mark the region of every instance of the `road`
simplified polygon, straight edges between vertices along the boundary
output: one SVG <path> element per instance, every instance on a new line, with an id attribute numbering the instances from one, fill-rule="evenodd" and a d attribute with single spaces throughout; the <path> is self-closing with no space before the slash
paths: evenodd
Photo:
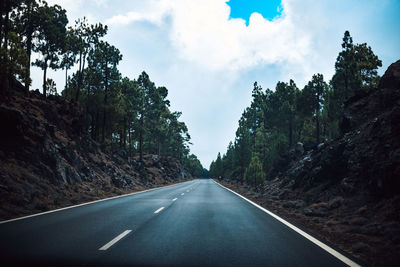
<path id="1" fill-rule="evenodd" d="M 42 215 L 0 224 L 0 266 L 27 264 L 45 266 L 75 265 L 82 266 L 247 266 L 347 266 L 343 262 L 287 226 L 242 198 L 222 187 L 210 179 L 199 179 L 167 187 L 54 212 Z"/>

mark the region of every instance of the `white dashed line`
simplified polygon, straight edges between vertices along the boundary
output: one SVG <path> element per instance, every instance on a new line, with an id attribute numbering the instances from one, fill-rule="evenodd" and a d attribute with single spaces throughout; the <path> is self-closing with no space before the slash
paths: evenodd
<path id="1" fill-rule="evenodd" d="M 4 221 L 0 221 L 0 225 L 1 224 L 7 223 L 15 221 L 29 218 L 43 215 L 56 212 L 65 210 L 79 207 L 105 201 L 129 196 L 143 193 L 173 186 L 184 183 L 190 183 L 188 182 L 182 182 L 180 183 L 174 184 L 166 186 L 163 186 L 146 190 L 117 196 L 112 197 L 93 201 L 79 204 L 58 209 L 48 211 L 30 215 L 16 218 Z"/>
<path id="2" fill-rule="evenodd" d="M 100 248 L 99 249 L 99 250 L 103 250 L 103 251 L 108 249 L 109 248 L 125 236 L 131 232 L 131 230 L 127 230 L 125 231 L 119 235 L 109 242 Z"/>
<path id="3" fill-rule="evenodd" d="M 178 199 L 176 198 L 175 198 L 171 201 L 176 201 Z"/>
<path id="4" fill-rule="evenodd" d="M 163 207 L 160 208 L 154 212 L 156 214 L 163 210 L 165 208 Z"/>

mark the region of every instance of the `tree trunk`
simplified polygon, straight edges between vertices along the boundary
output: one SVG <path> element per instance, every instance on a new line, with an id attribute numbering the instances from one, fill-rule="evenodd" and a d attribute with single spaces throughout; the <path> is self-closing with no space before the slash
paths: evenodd
<path id="1" fill-rule="evenodd" d="M 123 122 L 123 126 L 122 141 L 122 145 L 123 145 L 122 147 L 125 151 L 126 145 L 126 139 L 127 121 L 126 116 L 124 116 Z"/>
<path id="2" fill-rule="evenodd" d="M 346 68 L 344 80 L 345 84 L 345 92 L 344 92 L 342 101 L 344 102 L 347 98 L 348 93 L 349 95 L 348 89 L 349 85 L 348 87 L 349 80 L 348 82 L 348 73 L 347 68 Z"/>
<path id="3" fill-rule="evenodd" d="M 120 130 L 119 137 L 119 148 L 122 149 L 122 145 L 123 143 L 122 138 L 123 140 L 123 133 L 122 135 L 123 130 Z"/>
<path id="4" fill-rule="evenodd" d="M 98 141 L 99 139 L 99 130 L 100 120 L 99 122 L 100 118 L 100 114 L 99 109 L 97 109 L 96 116 L 96 121 L 95 140 Z"/>
<path id="5" fill-rule="evenodd" d="M 319 119 L 320 115 L 320 103 L 321 95 L 319 91 L 317 92 L 316 107 L 316 134 L 317 144 L 321 143 L 320 142 L 320 123 Z"/>
<path id="6" fill-rule="evenodd" d="M 43 83 L 43 94 L 46 98 L 46 83 L 47 67 L 47 60 L 45 60 L 44 67 Z"/>
<path id="7" fill-rule="evenodd" d="M 290 116 L 289 123 L 289 147 L 292 147 L 293 143 L 293 118 L 294 117 Z"/>
<path id="8" fill-rule="evenodd" d="M 139 148 L 140 162 L 143 162 L 143 123 L 144 125 L 143 120 L 143 112 L 141 115 L 140 121 L 139 138 Z"/>
<path id="9" fill-rule="evenodd" d="M 104 145 L 105 141 L 105 136 L 106 120 L 106 108 L 104 105 L 103 112 L 103 123 L 102 127 L 103 125 L 102 130 L 102 142 Z M 106 98 L 107 92 L 105 95 L 104 104 L 106 104 L 107 100 L 106 101 L 107 96 Z"/>
<path id="10" fill-rule="evenodd" d="M 2 18 L 3 12 L 5 12 L 5 16 L 4 21 L 2 19 L 2 28 L 4 36 L 3 37 L 4 41 L 3 46 L 4 51 L 7 51 L 8 43 L 8 33 L 9 29 L 8 27 L 9 21 L 10 1 L 3 1 L 2 5 L 4 5 L 4 9 L 1 15 Z M 1 76 L 1 83 L 2 93 L 1 91 L 2 96 L 6 96 L 8 92 L 9 89 L 8 70 L 2 67 L 0 76 Z M 8 58 L 7 59 L 7 54 L 6 52 L 1 60 L 3 64 L 7 64 Z"/>
<path id="11" fill-rule="evenodd" d="M 0 16 L 0 47 L 2 46 L 3 36 L 3 16 Z M 5 7 L 6 3 L 5 2 L 7 1 L 1 1 L 0 4 L 0 14 L 4 14 L 5 12 Z"/>
<path id="12" fill-rule="evenodd" d="M 68 73 L 68 69 L 66 66 L 65 68 L 65 90 L 68 86 L 68 76 L 67 71 Z"/>
<path id="13" fill-rule="evenodd" d="M 93 140 L 97 140 L 95 138 L 95 117 L 93 113 L 91 113 L 91 136 Z"/>
<path id="14" fill-rule="evenodd" d="M 86 117 L 88 113 L 89 115 L 89 106 L 90 92 L 91 84 L 89 84 L 87 90 L 87 98 L 85 102 L 86 115 Z M 89 124 L 91 124 L 94 119 L 94 116 L 91 116 L 91 122 L 89 121 L 89 117 L 88 117 L 86 125 L 87 125 L 87 130 L 88 132 Z"/>
<path id="15" fill-rule="evenodd" d="M 129 126 L 128 128 L 128 134 L 129 150 L 129 157 L 133 156 L 132 155 L 132 149 L 131 134 L 131 130 Z"/>
<path id="16" fill-rule="evenodd" d="M 319 112 L 317 112 L 316 117 L 316 134 L 317 144 L 321 143 L 320 142 L 320 127 L 319 116 Z"/>
<path id="17" fill-rule="evenodd" d="M 26 65 L 27 71 L 25 83 L 25 88 L 26 92 L 30 92 L 29 91 L 30 82 L 29 84 L 30 72 L 31 56 L 32 48 L 33 29 L 32 20 L 32 14 L 33 2 L 31 2 L 28 7 L 28 20 L 27 35 L 26 50 L 28 58 L 27 67 Z"/>
<path id="18" fill-rule="evenodd" d="M 105 90 L 104 99 L 103 116 L 103 120 L 102 137 L 102 142 L 104 145 L 105 141 L 105 137 L 106 119 L 106 107 L 107 103 L 108 87 L 108 72 L 106 69 L 105 76 Z M 107 67 L 107 64 L 106 65 Z"/>
<path id="19" fill-rule="evenodd" d="M 83 72 L 82 65 L 82 51 L 80 51 L 79 54 L 79 69 L 78 80 L 78 84 L 76 93 L 75 98 L 75 102 L 77 102 L 79 98 L 81 85 L 82 79 L 82 70 Z"/>
<path id="20" fill-rule="evenodd" d="M 83 60 L 82 58 L 83 63 L 82 64 L 82 68 L 79 79 L 79 83 L 77 95 L 76 100 L 76 102 L 78 102 L 80 94 L 80 93 L 82 86 L 84 77 L 84 73 L 83 72 L 85 68 L 85 59 L 87 54 L 85 52 L 83 55 Z"/>

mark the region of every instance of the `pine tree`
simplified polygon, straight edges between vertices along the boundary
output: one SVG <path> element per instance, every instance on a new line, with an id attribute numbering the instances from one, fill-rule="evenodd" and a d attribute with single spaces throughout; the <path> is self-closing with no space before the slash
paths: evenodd
<path id="1" fill-rule="evenodd" d="M 215 171 L 214 169 L 215 174 L 218 179 L 221 179 L 223 174 L 223 165 L 220 153 L 218 153 L 217 158 L 215 162 Z"/>
<path id="2" fill-rule="evenodd" d="M 303 92 L 303 98 L 304 100 L 303 105 L 303 110 L 310 115 L 314 116 L 315 122 L 315 130 L 316 128 L 315 138 L 317 143 L 320 143 L 320 124 L 322 104 L 323 104 L 327 91 L 328 86 L 325 82 L 322 74 L 315 74 L 310 82 L 304 87 Z"/>
<path id="3" fill-rule="evenodd" d="M 30 83 L 28 64 L 28 57 L 24 49 L 21 36 L 21 23 L 17 21 L 16 14 L 21 15 L 16 10 L 21 9 L 23 5 L 23 1 L 3 0 L 0 4 L 0 85 L 0 99 L 8 96 L 10 88 L 12 88 L 14 84 L 14 80 L 16 79 L 28 84 Z"/>
<path id="4" fill-rule="evenodd" d="M 249 165 L 246 169 L 245 174 L 245 178 L 249 183 L 253 183 L 255 187 L 256 186 L 264 182 L 265 180 L 265 173 L 264 173 L 262 165 L 256 153 L 254 153 L 252 157 Z"/>
<path id="5" fill-rule="evenodd" d="M 382 62 L 373 52 L 370 46 L 365 43 L 361 43 L 363 44 L 358 44 L 354 47 L 355 59 L 357 65 L 358 75 L 361 80 L 361 86 L 365 88 L 376 88 L 379 82 L 380 77 L 377 72 L 378 67 L 382 67 Z"/>
<path id="6" fill-rule="evenodd" d="M 66 26 L 68 22 L 65 9 L 62 9 L 59 5 L 49 6 L 44 1 L 44 5 L 38 8 L 39 26 L 38 44 L 35 48 L 35 52 L 39 52 L 42 56 L 41 58 L 36 60 L 33 64 L 39 67 L 43 70 L 43 95 L 46 95 L 46 90 L 47 72 L 48 68 L 57 69 L 61 67 L 60 62 L 60 56 L 63 50 L 66 33 Z"/>
<path id="7" fill-rule="evenodd" d="M 75 42 L 75 46 L 73 50 L 78 58 L 78 68 L 77 85 L 75 95 L 73 99 L 77 102 L 80 96 L 80 91 L 81 91 L 84 78 L 85 63 L 89 54 L 99 42 L 101 37 L 102 37 L 107 33 L 108 27 L 104 26 L 100 23 L 94 25 L 90 25 L 85 17 L 83 19 L 79 19 L 75 21 L 75 25 L 72 30 Z"/>

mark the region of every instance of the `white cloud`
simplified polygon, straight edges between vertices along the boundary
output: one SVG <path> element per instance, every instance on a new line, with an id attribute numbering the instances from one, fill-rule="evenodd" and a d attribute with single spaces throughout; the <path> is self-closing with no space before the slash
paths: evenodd
<path id="1" fill-rule="evenodd" d="M 156 25 L 161 26 L 161 25 L 166 14 L 170 13 L 170 8 L 169 1 L 150 1 L 151 4 L 148 4 L 147 7 L 148 10 L 140 11 L 131 11 L 125 14 L 116 15 L 106 20 L 106 24 L 113 25 L 125 25 L 136 22 L 144 21 L 149 22 Z"/>
<path id="2" fill-rule="evenodd" d="M 165 17 L 170 16 L 172 21 L 169 39 L 179 52 L 180 58 L 213 70 L 236 70 L 251 67 L 262 64 L 272 64 L 280 62 L 298 63 L 302 61 L 309 50 L 309 38 L 305 32 L 299 32 L 289 14 L 287 14 L 285 4 L 282 16 L 272 21 L 263 18 L 261 14 L 255 13 L 251 15 L 248 28 L 243 19 L 229 19 L 230 9 L 225 0 L 212 0 L 192 1 L 178 0 L 172 1 L 167 0 L 157 2 L 146 10 L 131 12 L 121 15 L 112 16 L 107 22 L 114 25 L 118 24 L 123 25 L 140 21 L 146 21 L 157 25 L 161 25 Z"/>
<path id="3" fill-rule="evenodd" d="M 83 0 L 48 0 L 46 1 L 49 5 L 53 5 L 57 4 L 68 10 L 69 12 L 73 12 L 77 11 L 81 7 L 84 2 Z"/>

